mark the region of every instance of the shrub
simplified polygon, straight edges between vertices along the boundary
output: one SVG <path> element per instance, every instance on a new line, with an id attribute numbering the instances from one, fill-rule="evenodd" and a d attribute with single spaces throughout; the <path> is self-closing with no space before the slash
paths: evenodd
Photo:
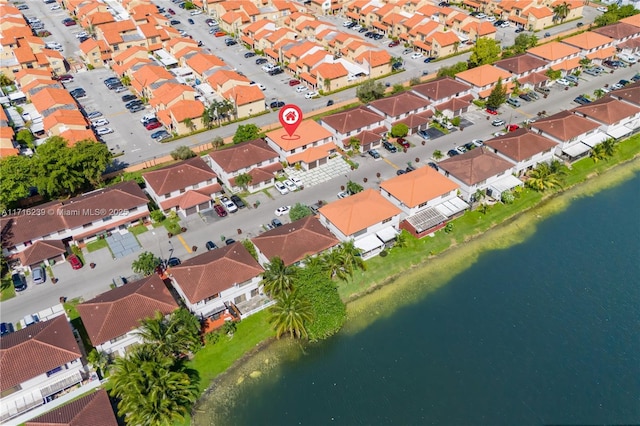
<path id="1" fill-rule="evenodd" d="M 506 191 L 502 193 L 501 197 L 501 201 L 505 204 L 511 204 L 514 202 L 515 198 L 514 194 L 510 191 Z"/>
<path id="2" fill-rule="evenodd" d="M 164 214 L 161 210 L 155 210 L 150 212 L 150 216 L 153 222 L 159 223 L 163 221 L 166 218 Z"/>
<path id="3" fill-rule="evenodd" d="M 379 255 L 381 256 L 379 257 L 385 257 L 389 254 L 388 253 L 386 250 L 382 250 Z"/>

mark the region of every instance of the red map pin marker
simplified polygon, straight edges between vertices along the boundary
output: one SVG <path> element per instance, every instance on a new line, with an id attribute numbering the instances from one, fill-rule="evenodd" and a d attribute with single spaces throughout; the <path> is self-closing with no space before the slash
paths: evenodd
<path id="1" fill-rule="evenodd" d="M 301 110 L 297 105 L 292 104 L 288 104 L 280 109 L 279 114 L 279 120 L 283 127 L 290 137 L 292 136 L 301 122 L 303 117 L 303 114 Z"/>

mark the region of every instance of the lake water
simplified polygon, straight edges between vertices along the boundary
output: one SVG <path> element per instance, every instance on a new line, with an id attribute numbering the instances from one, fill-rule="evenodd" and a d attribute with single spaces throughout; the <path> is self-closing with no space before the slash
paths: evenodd
<path id="1" fill-rule="evenodd" d="M 590 197 L 578 198 L 565 210 L 538 223 L 536 233 L 521 244 L 503 250 L 484 252 L 475 263 L 442 287 L 355 333 L 343 333 L 321 344 L 311 346 L 296 360 L 282 361 L 276 371 L 238 390 L 223 423 L 243 425 L 382 425 L 490 425 L 595 424 L 640 424 L 640 197 L 640 174 L 632 179 Z"/>

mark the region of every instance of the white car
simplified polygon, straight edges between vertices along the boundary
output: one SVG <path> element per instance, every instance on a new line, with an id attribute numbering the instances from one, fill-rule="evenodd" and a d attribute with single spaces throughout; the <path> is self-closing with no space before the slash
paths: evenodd
<path id="1" fill-rule="evenodd" d="M 51 6 L 50 10 L 54 11 L 62 9 L 61 8 L 61 6 L 57 4 L 52 6 Z"/>
<path id="2" fill-rule="evenodd" d="M 476 147 L 480 147 L 484 145 L 483 141 L 480 139 L 474 139 L 470 142 L 473 143 Z"/>
<path id="3" fill-rule="evenodd" d="M 89 34 L 85 31 L 83 31 L 75 35 L 78 39 L 85 37 L 89 37 Z"/>
<path id="4" fill-rule="evenodd" d="M 238 209 L 235 203 L 226 197 L 222 197 L 220 200 L 222 204 L 229 213 L 233 213 L 237 211 Z"/>
<path id="5" fill-rule="evenodd" d="M 305 98 L 307 99 L 311 99 L 320 95 L 319 94 L 317 91 L 310 91 L 305 94 Z"/>
<path id="6" fill-rule="evenodd" d="M 302 180 L 296 177 L 290 177 L 289 180 L 293 182 L 298 188 L 302 188 L 303 187 L 303 183 Z"/>
<path id="7" fill-rule="evenodd" d="M 421 52 L 416 52 L 411 55 L 411 59 L 419 59 L 424 56 L 423 55 Z"/>
<path id="8" fill-rule="evenodd" d="M 302 85 L 298 85 L 295 90 L 296 90 L 297 93 L 301 93 L 306 91 L 308 90 L 306 86 Z"/>
<path id="9" fill-rule="evenodd" d="M 623 53 L 618 54 L 618 56 L 619 59 L 630 64 L 636 64 L 637 62 L 637 57 L 631 54 Z"/>
<path id="10" fill-rule="evenodd" d="M 287 194 L 289 191 L 283 183 L 279 181 L 276 181 L 275 184 L 275 188 L 283 195 Z"/>
<path id="11" fill-rule="evenodd" d="M 502 22 L 504 23 L 500 24 L 501 29 L 502 28 L 506 28 L 510 27 L 510 24 L 507 22 Z"/>
<path id="12" fill-rule="evenodd" d="M 288 180 L 283 181 L 283 183 L 290 192 L 293 192 L 297 190 L 298 189 L 297 187 L 291 180 L 287 179 Z"/>
<path id="13" fill-rule="evenodd" d="M 148 121 L 156 118 L 156 115 L 154 114 L 145 114 L 140 120 L 140 122 L 144 124 L 144 123 Z"/>
<path id="14" fill-rule="evenodd" d="M 282 206 L 284 207 L 279 207 L 279 208 L 275 210 L 274 214 L 277 216 L 282 216 L 286 214 L 290 211 L 291 207 L 292 206 Z"/>
<path id="15" fill-rule="evenodd" d="M 486 14 L 482 13 L 479 14 L 478 15 L 477 13 L 476 18 L 480 19 L 484 19 L 488 16 Z"/>
<path id="16" fill-rule="evenodd" d="M 489 22 L 495 22 L 496 20 L 497 19 L 493 16 L 489 16 L 485 19 Z"/>
<path id="17" fill-rule="evenodd" d="M 45 48 L 54 50 L 61 49 L 62 49 L 62 45 L 60 43 L 56 42 L 49 42 L 45 44 Z"/>
<path id="18" fill-rule="evenodd" d="M 105 126 L 109 124 L 109 122 L 107 119 L 101 118 L 102 119 L 98 119 L 92 122 L 92 124 L 94 127 L 98 127 Z"/>
<path id="19" fill-rule="evenodd" d="M 114 93 L 120 93 L 128 90 L 128 88 L 124 86 L 118 86 L 114 91 Z"/>
<path id="20" fill-rule="evenodd" d="M 358 30 L 362 29 L 362 26 L 361 25 L 357 25 L 351 28 L 351 29 L 355 31 L 360 31 Z"/>
<path id="21" fill-rule="evenodd" d="M 342 199 L 347 197 L 350 195 L 347 192 L 343 191 L 337 194 L 338 199 Z"/>
<path id="22" fill-rule="evenodd" d="M 558 80 L 557 79 L 557 83 L 564 86 L 571 86 L 571 82 L 570 81 L 563 78 L 562 78 Z"/>
<path id="23" fill-rule="evenodd" d="M 608 11 L 608 8 L 603 6 L 599 6 L 601 7 L 597 7 L 597 11 L 602 12 L 603 12 L 603 13 Z"/>
<path id="24" fill-rule="evenodd" d="M 264 72 L 268 72 L 275 68 L 275 65 L 270 63 L 268 63 L 261 67 Z"/>
<path id="25" fill-rule="evenodd" d="M 494 138 L 495 137 L 499 137 L 507 134 L 506 132 L 500 131 L 498 132 L 493 133 Z"/>
<path id="26" fill-rule="evenodd" d="M 192 16 L 194 16 L 199 15 L 203 13 L 202 10 L 198 9 L 196 9 L 190 12 L 191 17 Z"/>
<path id="27" fill-rule="evenodd" d="M 106 127 L 100 127 L 96 129 L 96 134 L 99 135 L 104 135 L 109 134 L 114 132 L 114 130 L 110 128 Z"/>
<path id="28" fill-rule="evenodd" d="M 92 111 L 94 112 L 90 112 L 87 114 L 87 118 L 90 120 L 97 118 L 102 116 L 102 113 L 98 111 Z"/>
<path id="29" fill-rule="evenodd" d="M 342 25 L 344 27 L 346 27 L 351 24 L 352 21 L 344 21 Z"/>

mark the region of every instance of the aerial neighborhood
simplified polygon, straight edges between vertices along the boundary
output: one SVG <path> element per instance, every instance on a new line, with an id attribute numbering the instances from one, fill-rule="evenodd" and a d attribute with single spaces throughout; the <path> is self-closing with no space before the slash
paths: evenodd
<path id="1" fill-rule="evenodd" d="M 456 2 L 429 0 L 244 0 L 234 1 L 68 0 L 0 0 L 0 163 L 3 310 L 12 302 L 3 295 L 34 301 L 32 310 L 1 318 L 0 357 L 0 422 L 4 424 L 118 424 L 117 416 L 129 424 L 143 424 L 135 414 L 112 409 L 113 396 L 123 399 L 117 380 L 110 394 L 104 389 L 106 360 L 115 366 L 152 342 L 153 320 L 160 327 L 195 323 L 197 345 L 210 344 L 209 335 L 264 311 L 275 312 L 294 291 L 286 273 L 331 263 L 331 254 L 350 252 L 359 266 L 365 261 L 384 261 L 390 249 L 406 238 L 421 240 L 449 230 L 454 219 L 495 204 L 507 204 L 527 187 L 544 190 L 542 171 L 570 165 L 590 155 L 596 161 L 610 147 L 640 131 L 640 76 L 636 68 L 640 51 L 640 13 L 632 7 L 591 5 L 579 0 L 467 0 Z M 299 104 L 307 116 L 291 135 L 277 124 L 277 111 L 289 103 Z M 168 350 L 177 365 L 197 351 L 191 347 Z M 342 256 L 342 268 L 333 265 L 328 280 L 354 273 Z M 603 78 L 594 93 L 572 94 Z M 274 285 L 273 271 L 281 273 L 285 296 Z M 57 303 L 44 303 L 55 291 Z M 535 113 L 535 103 L 547 106 Z"/>

